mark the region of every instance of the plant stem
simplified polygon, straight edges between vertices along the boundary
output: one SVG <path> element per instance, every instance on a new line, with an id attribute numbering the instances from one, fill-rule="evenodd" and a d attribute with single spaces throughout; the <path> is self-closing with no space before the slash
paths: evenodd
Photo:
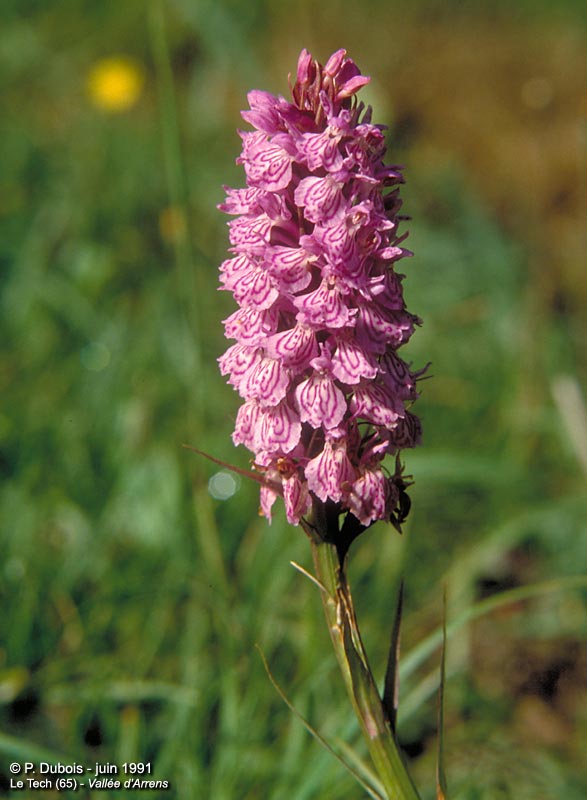
<path id="1" fill-rule="evenodd" d="M 198 420 L 201 416 L 204 402 L 203 381 L 193 381 L 192 376 L 202 374 L 202 309 L 201 300 L 203 296 L 199 263 L 194 259 L 189 227 L 189 192 L 181 143 L 176 94 L 167 35 L 165 5 L 164 0 L 152 0 L 148 7 L 148 18 L 151 48 L 156 72 L 160 111 L 163 154 L 168 196 L 171 211 L 179 215 L 179 223 L 177 229 L 171 237 L 175 264 L 175 274 L 179 303 L 180 344 L 184 351 L 181 360 L 186 365 L 191 364 L 190 375 L 182 374 L 186 407 L 185 414 L 188 434 L 194 439 L 201 433 Z"/>
<path id="2" fill-rule="evenodd" d="M 408 772 L 386 716 L 379 693 L 369 666 L 357 623 L 351 594 L 344 566 L 340 562 L 336 545 L 312 535 L 311 540 L 316 576 L 326 590 L 322 592 L 323 606 L 331 638 L 342 675 L 354 709 L 360 723 L 372 760 L 387 794 L 388 800 L 419 800 L 419 795 Z"/>

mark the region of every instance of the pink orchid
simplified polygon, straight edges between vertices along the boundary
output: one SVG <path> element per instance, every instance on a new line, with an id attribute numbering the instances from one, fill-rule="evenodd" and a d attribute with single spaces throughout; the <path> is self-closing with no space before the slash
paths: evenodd
<path id="1" fill-rule="evenodd" d="M 284 499 L 288 521 L 298 524 L 317 503 L 333 503 L 339 513 L 348 512 L 365 528 L 377 520 L 393 517 L 404 484 L 397 469 L 392 474 L 382 465 L 385 456 L 420 443 L 420 422 L 407 408 L 417 398 L 416 381 L 422 372 L 413 372 L 398 354 L 420 320 L 406 310 L 396 262 L 412 253 L 401 246 L 405 236 L 399 234 L 401 168 L 383 163 L 386 148 L 381 126 L 371 124 L 371 109 L 356 101 L 356 92 L 369 81 L 340 49 L 323 66 L 302 50 L 291 101 L 258 90 L 248 93 L 250 109 L 242 115 L 255 130 L 241 133 L 244 148 L 237 162 L 244 165 L 247 187 L 227 190 L 221 210 L 236 217 L 229 223 L 232 256 L 221 265 L 222 289 L 231 292 L 239 307 L 225 322 L 226 336 L 236 341 L 219 360 L 221 370 L 245 401 L 238 412 L 233 440 L 251 450 L 261 474 L 261 509 L 268 518 L 277 495 Z"/>

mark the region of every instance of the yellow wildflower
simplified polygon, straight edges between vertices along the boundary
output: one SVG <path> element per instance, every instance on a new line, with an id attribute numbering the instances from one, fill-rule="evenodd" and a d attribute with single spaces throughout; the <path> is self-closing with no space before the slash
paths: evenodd
<path id="1" fill-rule="evenodd" d="M 88 92 L 92 103 L 99 108 L 111 112 L 120 112 L 132 107 L 137 101 L 141 93 L 144 81 L 144 72 L 141 64 L 126 56 L 114 56 L 99 60 L 93 67 L 88 76 Z"/>

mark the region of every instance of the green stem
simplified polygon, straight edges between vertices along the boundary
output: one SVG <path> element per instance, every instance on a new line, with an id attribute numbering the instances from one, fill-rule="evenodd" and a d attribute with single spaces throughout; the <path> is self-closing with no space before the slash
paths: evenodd
<path id="1" fill-rule="evenodd" d="M 182 375 L 183 386 L 189 390 L 186 396 L 186 424 L 191 437 L 195 439 L 200 432 L 197 417 L 201 416 L 204 399 L 202 381 L 194 381 L 192 376 L 202 374 L 202 309 L 201 300 L 203 296 L 199 263 L 194 260 L 189 225 L 189 195 L 186 171 L 182 150 L 175 87 L 166 28 L 165 0 L 152 0 L 148 7 L 148 17 L 151 46 L 156 73 L 159 99 L 164 166 L 170 207 L 180 214 L 180 224 L 172 238 L 175 266 L 175 274 L 179 303 L 179 323 L 181 331 L 180 343 L 185 351 L 181 360 L 186 365 L 192 363 L 190 375 Z M 197 412 L 195 418 L 192 410 L 195 403 Z"/>
<path id="2" fill-rule="evenodd" d="M 316 576 L 325 589 L 322 593 L 323 606 L 331 638 L 342 675 L 354 709 L 359 721 L 372 759 L 386 792 L 388 800 L 419 800 L 419 795 L 408 772 L 386 716 L 379 693 L 369 666 L 357 623 L 349 585 L 347 581 L 345 568 L 340 563 L 336 545 L 312 535 L 311 540 Z"/>

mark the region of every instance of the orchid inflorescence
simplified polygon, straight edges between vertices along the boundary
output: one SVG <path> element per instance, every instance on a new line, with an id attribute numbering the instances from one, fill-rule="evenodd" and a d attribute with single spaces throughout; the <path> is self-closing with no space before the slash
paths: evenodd
<path id="1" fill-rule="evenodd" d="M 245 168 L 247 188 L 229 189 L 221 210 L 236 217 L 229 222 L 232 256 L 221 265 L 222 288 L 231 292 L 240 308 L 225 320 L 225 336 L 236 341 L 219 360 L 221 370 L 245 401 L 238 412 L 232 440 L 254 452 L 255 469 L 262 473 L 261 509 L 268 519 L 276 496 L 283 496 L 288 520 L 295 525 L 321 502 L 340 512 L 350 512 L 363 528 L 380 519 L 398 519 L 405 485 L 397 454 L 420 443 L 420 420 L 408 409 L 417 396 L 416 381 L 419 376 L 398 354 L 420 320 L 406 310 L 396 262 L 412 254 L 402 246 L 407 234 L 399 234 L 401 167 L 385 165 L 384 126 L 371 124 L 371 108 L 356 100 L 356 92 L 369 81 L 342 49 L 333 54 L 323 67 L 304 49 L 299 57 L 296 81 L 291 89 L 293 102 L 260 90 L 248 93 L 250 109 L 241 114 L 255 130 L 240 133 L 244 147 L 238 160 Z M 382 462 L 387 454 L 396 456 L 394 473 L 388 472 Z"/>

